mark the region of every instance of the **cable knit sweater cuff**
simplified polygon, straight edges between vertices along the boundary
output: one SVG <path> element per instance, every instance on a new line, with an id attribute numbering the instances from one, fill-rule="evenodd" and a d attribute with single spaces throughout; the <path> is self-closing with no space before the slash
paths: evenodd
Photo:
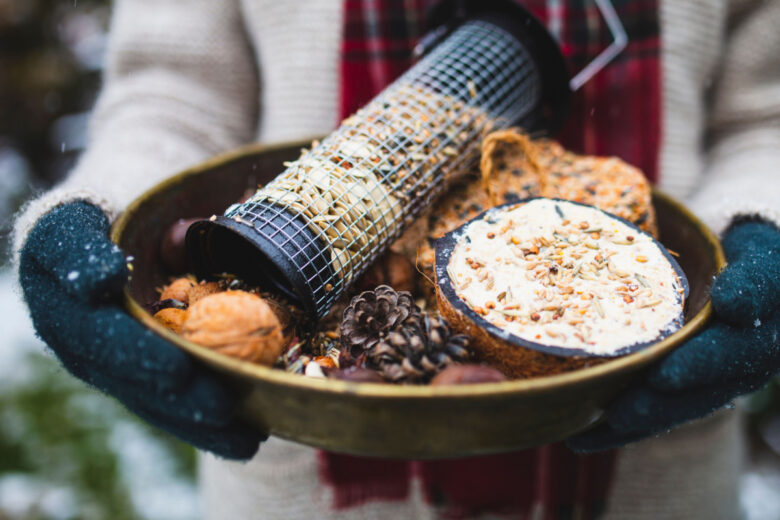
<path id="1" fill-rule="evenodd" d="M 708 224 L 713 231 L 720 236 L 724 233 L 731 223 L 741 218 L 758 218 L 773 223 L 780 229 L 780 212 L 775 208 L 765 205 L 760 205 L 750 201 L 740 200 L 730 197 L 723 197 L 722 199 L 707 203 L 708 209 L 697 212 L 704 222 Z"/>
<path id="2" fill-rule="evenodd" d="M 104 210 L 112 221 L 117 213 L 117 207 L 104 197 L 89 189 L 71 189 L 64 186 L 52 190 L 26 203 L 14 225 L 12 240 L 13 265 L 18 268 L 19 254 L 29 233 L 41 217 L 55 208 L 61 205 L 79 200 L 84 200 L 99 207 Z"/>
<path id="3" fill-rule="evenodd" d="M 41 217 L 59 205 L 78 200 L 85 200 L 103 209 L 111 221 L 134 199 L 158 182 L 204 158 L 210 152 L 186 140 L 168 136 L 164 139 L 161 131 L 147 130 L 142 135 L 137 134 L 113 140 L 116 146 L 110 147 L 103 143 L 98 143 L 83 156 L 72 175 L 59 186 L 26 204 L 19 213 L 14 225 L 12 247 L 12 264 L 18 268 L 19 254 L 28 234 Z"/>

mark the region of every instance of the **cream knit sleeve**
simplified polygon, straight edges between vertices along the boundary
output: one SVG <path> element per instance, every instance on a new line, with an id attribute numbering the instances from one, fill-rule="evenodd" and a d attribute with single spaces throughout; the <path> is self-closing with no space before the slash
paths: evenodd
<path id="1" fill-rule="evenodd" d="M 716 232 L 721 233 L 736 216 L 758 216 L 780 225 L 780 30 L 780 0 L 744 0 L 732 6 L 726 31 L 727 42 L 723 50 L 720 70 L 713 86 L 710 109 L 707 166 L 702 187 L 690 201 L 692 207 Z"/>
<path id="2" fill-rule="evenodd" d="M 13 250 L 16 258 L 28 232 L 41 216 L 59 204 L 84 198 L 102 207 L 112 217 L 142 192 L 171 174 L 207 156 L 253 139 L 257 120 L 258 80 L 255 60 L 245 32 L 238 0 L 116 0 L 110 32 L 103 86 L 90 123 L 88 147 L 69 177 L 56 188 L 27 204 L 15 224 Z"/>

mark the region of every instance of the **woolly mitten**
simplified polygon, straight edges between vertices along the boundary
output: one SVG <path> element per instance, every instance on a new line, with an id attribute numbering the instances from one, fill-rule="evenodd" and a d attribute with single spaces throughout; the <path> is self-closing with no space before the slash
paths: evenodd
<path id="1" fill-rule="evenodd" d="M 651 369 L 643 383 L 628 391 L 609 407 L 605 422 L 593 429 L 568 440 L 568 445 L 576 451 L 587 452 L 609 449 L 666 431 L 682 423 L 708 415 L 732 401 L 735 397 L 759 389 L 780 370 L 780 231 L 768 222 L 741 222 L 732 227 L 722 241 L 729 264 L 717 278 L 711 292 L 714 311 L 713 319 L 705 330 L 677 349 Z"/>
<path id="2" fill-rule="evenodd" d="M 214 375 L 195 363 L 189 355 L 153 333 L 129 316 L 118 303 L 128 275 L 125 256 L 108 238 L 109 222 L 100 209 L 86 202 L 74 202 L 57 207 L 38 221 L 20 253 L 20 281 L 37 333 L 72 374 L 122 402 L 127 408 L 154 425 L 199 448 L 229 459 L 248 459 L 256 452 L 263 436 L 234 417 L 234 397 Z"/>

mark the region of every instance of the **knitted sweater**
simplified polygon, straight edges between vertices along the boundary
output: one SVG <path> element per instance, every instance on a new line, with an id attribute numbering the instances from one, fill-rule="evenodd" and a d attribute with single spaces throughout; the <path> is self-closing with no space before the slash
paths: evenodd
<path id="1" fill-rule="evenodd" d="M 14 236 L 15 254 L 38 218 L 59 203 L 83 197 L 96 203 L 113 216 L 145 190 L 173 173 L 214 154 L 250 141 L 278 142 L 327 133 L 337 125 L 338 69 L 342 7 L 341 0 L 297 0 L 291 3 L 268 0 L 191 0 L 185 3 L 169 0 L 117 0 L 111 31 L 104 87 L 91 122 L 89 148 L 65 183 L 28 204 L 17 221 Z M 659 188 L 685 201 L 718 233 L 738 214 L 755 214 L 780 222 L 780 188 L 775 165 L 780 154 L 780 32 L 780 3 L 773 0 L 666 0 L 661 2 L 663 105 Z"/>
<path id="2" fill-rule="evenodd" d="M 89 147 L 66 182 L 28 204 L 15 224 L 14 250 L 17 254 L 29 230 L 43 214 L 62 202 L 87 198 L 114 216 L 142 192 L 173 173 L 233 146 L 252 141 L 277 142 L 326 133 L 337 125 L 338 69 L 342 0 L 297 0 L 289 3 L 270 0 L 116 0 L 103 90 L 91 121 Z M 718 233 L 737 215 L 758 215 L 780 224 L 780 185 L 775 170 L 780 158 L 780 34 L 780 1 L 663 0 L 661 4 L 663 103 L 659 187 L 683 200 Z M 635 518 L 681 517 L 733 518 L 736 513 L 736 467 L 740 456 L 735 413 L 726 413 L 624 450 L 619 460 L 610 510 L 614 515 Z M 207 458 L 202 468 L 207 517 L 324 518 L 329 492 L 316 480 L 316 450 L 271 439 L 252 462 L 242 465 Z M 350 512 L 358 517 L 423 518 L 435 514 L 414 491 L 409 502 L 366 505 Z"/>

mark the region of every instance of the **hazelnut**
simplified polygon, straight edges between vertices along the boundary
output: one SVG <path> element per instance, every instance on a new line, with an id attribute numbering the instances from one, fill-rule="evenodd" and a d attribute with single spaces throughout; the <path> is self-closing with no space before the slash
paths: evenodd
<path id="1" fill-rule="evenodd" d="M 181 332 L 183 322 L 184 322 L 187 316 L 187 312 L 186 310 L 170 307 L 158 311 L 153 317 L 164 326 L 177 334 Z"/>
<path id="2" fill-rule="evenodd" d="M 329 373 L 329 377 L 342 380 L 354 382 L 360 382 L 383 383 L 384 381 L 378 373 L 370 369 L 359 367 L 352 367 L 334 371 Z"/>
<path id="3" fill-rule="evenodd" d="M 494 368 L 486 366 L 470 364 L 463 364 L 459 365 L 451 365 L 435 376 L 430 384 L 435 386 L 469 384 L 506 381 L 507 377 L 501 372 Z"/>
<path id="4" fill-rule="evenodd" d="M 358 284 L 358 289 L 362 291 L 367 290 L 372 290 L 379 285 L 388 285 L 397 291 L 407 291 L 414 293 L 416 285 L 416 274 L 414 266 L 410 260 L 405 256 L 399 253 L 392 251 L 388 251 L 373 264 L 369 268 L 363 276 Z"/>
<path id="5" fill-rule="evenodd" d="M 189 291 L 196 285 L 190 278 L 179 278 L 175 280 L 164 289 L 160 296 L 160 300 L 165 300 L 170 299 L 177 300 L 184 303 L 189 303 Z"/>
<path id="6" fill-rule="evenodd" d="M 224 354 L 241 359 L 269 366 L 276 362 L 285 345 L 282 329 L 278 319 L 266 301 L 256 295 L 243 291 L 228 291 L 207 295 L 190 305 L 181 332 L 182 336 L 189 340 Z"/>
<path id="7" fill-rule="evenodd" d="M 170 226 L 163 235 L 160 245 L 160 253 L 163 264 L 169 273 L 183 273 L 189 270 L 190 264 L 186 251 L 185 242 L 186 232 L 193 223 L 202 219 L 196 218 L 179 219 Z"/>
<path id="8" fill-rule="evenodd" d="M 188 302 L 191 306 L 201 299 L 209 295 L 221 292 L 223 290 L 217 282 L 202 282 L 191 287 L 188 293 Z"/>

